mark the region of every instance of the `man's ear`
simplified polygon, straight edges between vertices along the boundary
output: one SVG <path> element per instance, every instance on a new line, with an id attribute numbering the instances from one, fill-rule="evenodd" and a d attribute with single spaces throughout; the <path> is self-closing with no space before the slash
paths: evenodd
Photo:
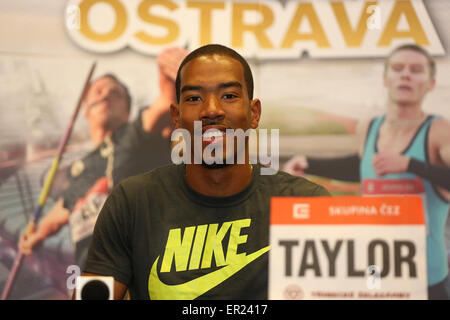
<path id="1" fill-rule="evenodd" d="M 180 114 L 179 109 L 179 105 L 175 103 L 172 103 L 170 106 L 170 111 L 172 122 L 174 126 L 175 130 L 176 129 L 180 128 L 179 117 Z"/>
<path id="2" fill-rule="evenodd" d="M 256 129 L 258 127 L 260 119 L 261 113 L 261 103 L 259 99 L 253 99 L 250 103 L 251 123 L 251 127 L 252 129 Z"/>

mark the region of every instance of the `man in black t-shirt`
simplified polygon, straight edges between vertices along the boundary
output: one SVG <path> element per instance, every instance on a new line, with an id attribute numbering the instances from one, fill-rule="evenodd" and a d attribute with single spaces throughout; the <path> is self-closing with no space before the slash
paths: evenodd
<path id="1" fill-rule="evenodd" d="M 127 87 L 111 73 L 101 76 L 91 83 L 84 100 L 83 113 L 88 122 L 90 137 L 96 148 L 71 165 L 68 175 L 68 186 L 54 206 L 43 218 L 35 230 L 28 234 L 23 234 L 19 242 L 19 249 L 26 254 L 30 254 L 35 246 L 58 231 L 64 225 L 69 222 L 71 227 L 71 236 L 75 251 L 76 262 L 81 268 L 84 264 L 98 214 L 113 186 L 123 179 L 170 163 L 170 133 L 171 123 L 169 106 L 175 99 L 174 82 L 178 65 L 186 54 L 186 50 L 179 48 L 168 48 L 158 56 L 160 95 L 149 108 L 142 109 L 137 119 L 130 123 L 129 118 L 131 103 L 131 97 Z"/>
<path id="2" fill-rule="evenodd" d="M 178 71 L 176 83 L 177 103 L 171 104 L 171 114 L 175 127 L 189 133 L 190 160 L 183 164 L 166 166 L 126 179 L 116 186 L 106 201 L 97 221 L 83 275 L 101 275 L 114 277 L 114 299 L 121 299 L 128 288 L 132 299 L 267 299 L 270 199 L 274 196 L 323 196 L 330 195 L 324 188 L 307 180 L 279 172 L 272 175 L 261 175 L 262 166 L 258 164 L 252 165 L 249 160 L 248 138 L 246 138 L 244 163 L 225 161 L 194 163 L 195 120 L 202 123 L 201 151 L 221 141 L 225 147 L 227 139 L 234 139 L 228 135 L 227 129 L 254 129 L 258 127 L 261 111 L 261 102 L 253 97 L 253 78 L 247 62 L 233 50 L 219 45 L 207 45 L 194 51 L 183 60 Z M 222 160 L 229 160 L 232 156 L 223 147 Z"/>

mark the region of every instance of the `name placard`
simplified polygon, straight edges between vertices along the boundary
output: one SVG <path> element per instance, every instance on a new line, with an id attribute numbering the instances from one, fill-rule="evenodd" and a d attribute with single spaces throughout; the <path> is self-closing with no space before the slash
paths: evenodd
<path id="1" fill-rule="evenodd" d="M 427 299 L 426 252 L 426 237 L 421 196 L 402 196 L 368 197 L 350 196 L 348 197 L 273 198 L 271 204 L 270 249 L 269 268 L 269 299 Z"/>

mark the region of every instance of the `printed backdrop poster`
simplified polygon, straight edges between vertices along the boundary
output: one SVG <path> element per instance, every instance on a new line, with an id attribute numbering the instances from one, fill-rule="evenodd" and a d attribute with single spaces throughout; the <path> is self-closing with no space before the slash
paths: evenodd
<path id="1" fill-rule="evenodd" d="M 421 198 L 416 196 L 406 197 L 347 197 L 295 198 L 273 198 L 271 205 L 270 249 L 269 266 L 269 299 L 285 299 L 289 300 L 306 299 L 427 299 L 426 253 L 425 230 Z"/>
<path id="2" fill-rule="evenodd" d="M 92 61 L 98 61 L 94 77 L 112 72 L 129 87 L 132 99 L 130 121 L 136 119 L 140 109 L 150 106 L 159 94 L 157 55 L 167 47 L 181 46 L 191 50 L 202 44 L 213 42 L 231 46 L 248 58 L 254 75 L 255 95 L 262 100 L 261 128 L 280 129 L 280 169 L 292 156 L 337 157 L 354 153 L 357 148 L 355 133 L 356 123 L 362 119 L 382 114 L 386 109 L 387 93 L 382 83 L 383 61 L 391 49 L 402 43 L 417 43 L 430 51 L 437 63 L 437 85 L 424 101 L 424 111 L 450 119 L 450 61 L 448 51 L 450 40 L 450 0 L 382 0 L 376 1 L 332 0 L 240 0 L 208 1 L 170 0 L 165 1 L 127 0 L 0 0 L 0 154 L 0 292 L 4 286 L 17 252 L 17 242 L 36 203 L 44 179 L 73 110 Z M 71 296 L 70 286 L 80 267 L 75 262 L 71 234 L 84 234 L 65 225 L 60 232 L 49 238 L 25 260 L 10 296 L 14 299 L 65 299 Z M 44 210 L 45 216 L 65 189 L 64 174 L 93 149 L 86 119 L 80 115 L 63 159 L 60 173 Z M 333 195 L 360 195 L 362 186 L 358 182 L 350 183 L 312 176 L 307 177 L 327 187 Z M 446 242 L 450 248 L 450 225 L 447 221 Z"/>

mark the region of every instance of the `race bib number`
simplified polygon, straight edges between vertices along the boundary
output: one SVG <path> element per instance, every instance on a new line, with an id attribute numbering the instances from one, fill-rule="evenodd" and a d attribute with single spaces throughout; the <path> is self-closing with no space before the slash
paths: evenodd
<path id="1" fill-rule="evenodd" d="M 103 177 L 96 181 L 93 187 L 86 193 L 85 197 L 78 199 L 71 214 L 70 219 L 71 233 L 72 241 L 74 244 L 87 237 L 92 235 L 98 215 L 102 207 L 108 196 L 108 185 L 107 178 Z"/>
<path id="2" fill-rule="evenodd" d="M 422 210 L 422 201 L 420 197 L 369 197 L 347 197 L 272 198 L 271 209 L 269 268 L 269 299 L 427 299 L 426 256 L 426 238 Z"/>
<path id="3" fill-rule="evenodd" d="M 407 196 L 409 195 L 418 196 L 422 197 L 423 211 L 425 221 L 426 233 L 428 236 L 429 232 L 429 215 L 426 204 L 426 197 L 425 188 L 423 182 L 421 178 L 417 177 L 416 179 L 364 179 L 362 183 L 362 191 L 363 195 L 374 196 L 399 195 Z"/>

